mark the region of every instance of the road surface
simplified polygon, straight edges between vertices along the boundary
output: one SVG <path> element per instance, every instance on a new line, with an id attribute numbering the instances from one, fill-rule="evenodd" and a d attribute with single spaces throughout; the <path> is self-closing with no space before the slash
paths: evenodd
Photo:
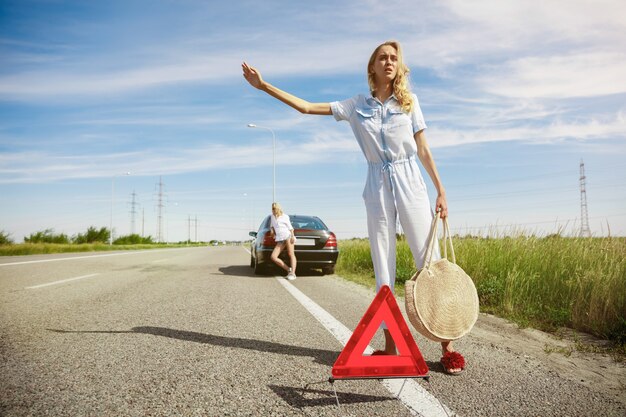
<path id="1" fill-rule="evenodd" d="M 482 315 L 472 334 L 455 344 L 469 362 L 463 375 L 452 377 L 441 372 L 439 345 L 413 334 L 430 370 L 430 386 L 424 380 L 410 380 L 396 399 L 402 380 L 337 381 L 334 385 L 341 405 L 338 409 L 332 387 L 328 382 L 306 387 L 308 383 L 326 380 L 345 340 L 373 299 L 374 292 L 334 276 L 307 275 L 290 282 L 275 276 L 255 276 L 249 266 L 250 253 L 243 247 L 231 246 L 83 254 L 63 254 L 0 258 L 0 416 L 409 416 L 413 415 L 514 416 L 626 416 L 624 366 L 613 362 L 546 352 L 547 342 L 539 332 L 521 331 L 496 318 Z M 370 345 L 379 349 L 383 339 L 377 335 Z"/>

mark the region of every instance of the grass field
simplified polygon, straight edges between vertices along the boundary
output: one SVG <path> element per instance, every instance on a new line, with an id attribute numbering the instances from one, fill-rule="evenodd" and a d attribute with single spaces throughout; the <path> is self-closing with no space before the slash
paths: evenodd
<path id="1" fill-rule="evenodd" d="M 561 327 L 568 327 L 614 341 L 623 347 L 626 341 L 626 238 L 580 238 L 519 236 L 498 238 L 455 238 L 454 243 L 457 262 L 473 279 L 477 288 L 481 304 L 481 311 L 490 313 L 510 319 L 521 325 L 551 331 Z M 337 266 L 338 274 L 366 285 L 374 286 L 374 276 L 367 239 L 340 241 L 341 252 Z M 404 281 L 411 278 L 416 269 L 406 241 L 400 240 L 398 244 L 396 292 L 403 295 Z"/>
<path id="2" fill-rule="evenodd" d="M 126 245 L 111 245 L 103 243 L 79 244 L 32 243 L 24 243 L 22 244 L 14 244 L 0 245 L 0 256 L 11 256 L 58 253 L 102 251 L 156 249 L 172 247 L 199 246 L 203 246 L 207 244 L 148 244 Z"/>

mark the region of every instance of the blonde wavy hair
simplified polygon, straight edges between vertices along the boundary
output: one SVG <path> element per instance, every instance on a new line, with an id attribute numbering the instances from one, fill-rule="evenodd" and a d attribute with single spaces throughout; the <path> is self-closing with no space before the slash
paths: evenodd
<path id="1" fill-rule="evenodd" d="M 409 113 L 413 110 L 414 103 L 409 86 L 409 76 L 410 70 L 404 63 L 402 49 L 400 43 L 394 40 L 390 40 L 381 44 L 375 49 L 370 58 L 368 64 L 367 71 L 369 88 L 371 92 L 375 92 L 375 75 L 373 67 L 375 60 L 380 48 L 384 46 L 391 46 L 397 51 L 397 74 L 393 81 L 393 92 L 401 107 L 404 112 Z"/>
<path id="2" fill-rule="evenodd" d="M 275 209 L 276 211 L 275 217 L 277 218 L 283 215 L 284 214 L 282 209 L 279 203 L 275 202 L 273 203 L 272 204 L 272 212 L 273 214 Z"/>

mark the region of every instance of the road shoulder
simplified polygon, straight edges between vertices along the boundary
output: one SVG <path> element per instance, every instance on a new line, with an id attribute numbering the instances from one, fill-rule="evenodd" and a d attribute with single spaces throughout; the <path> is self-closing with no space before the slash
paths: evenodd
<path id="1" fill-rule="evenodd" d="M 489 314 L 481 313 L 478 320 L 469 337 L 480 342 L 512 352 L 522 361 L 531 358 L 538 361 L 560 377 L 584 386 L 596 392 L 607 395 L 626 406 L 626 363 L 617 361 L 609 354 L 590 351 L 583 351 L 577 350 L 577 345 L 582 343 L 586 346 L 606 346 L 609 342 L 587 334 L 564 330 L 559 337 L 546 332 L 530 328 L 521 328 L 516 324 L 504 319 Z M 333 278 L 350 287 L 354 291 L 360 291 L 365 296 L 374 294 L 372 290 L 336 275 Z M 397 297 L 399 304 L 404 312 L 404 297 Z"/>

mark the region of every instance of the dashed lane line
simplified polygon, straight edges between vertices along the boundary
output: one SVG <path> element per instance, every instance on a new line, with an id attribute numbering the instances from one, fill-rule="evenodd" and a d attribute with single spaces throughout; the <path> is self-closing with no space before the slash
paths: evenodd
<path id="1" fill-rule="evenodd" d="M 91 274 L 62 280 L 52 282 L 33 286 L 27 287 L 24 288 L 26 289 L 36 289 L 49 286 L 60 284 L 72 281 L 88 278 L 99 275 L 99 273 L 93 273 L 95 274 Z"/>
<path id="2" fill-rule="evenodd" d="M 171 249 L 152 249 L 148 251 L 143 251 L 139 250 L 130 252 L 116 253 L 101 254 L 97 255 L 77 256 L 61 258 L 45 259 L 29 261 L 25 261 L 4 263 L 0 263 L 0 267 L 7 266 L 40 263 L 50 262 L 65 261 L 81 259 L 92 258 L 106 257 L 113 256 L 120 256 L 138 254 L 142 253 L 144 254 L 183 249 L 187 248 L 173 248 Z"/>

